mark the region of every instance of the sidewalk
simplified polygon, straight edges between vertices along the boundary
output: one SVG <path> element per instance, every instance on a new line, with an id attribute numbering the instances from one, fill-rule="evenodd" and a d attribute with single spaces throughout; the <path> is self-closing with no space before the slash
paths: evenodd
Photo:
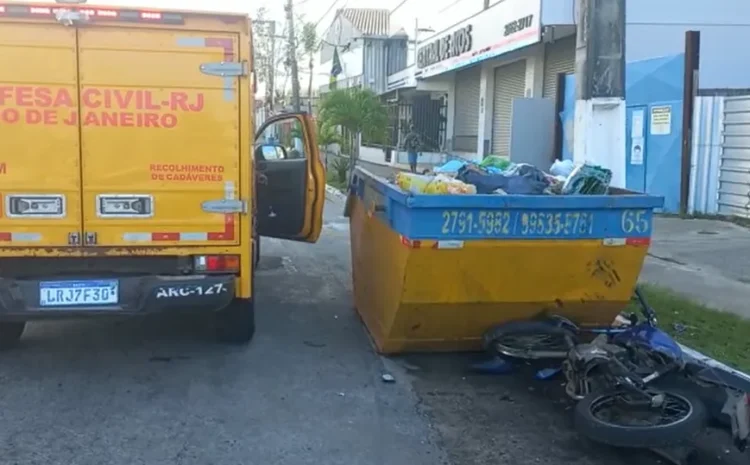
<path id="1" fill-rule="evenodd" d="M 656 284 L 670 289 L 713 308 L 728 311 L 750 319 L 750 230 L 734 224 L 715 220 L 657 217 L 654 221 L 654 233 L 650 250 L 641 275 L 641 281 Z"/>

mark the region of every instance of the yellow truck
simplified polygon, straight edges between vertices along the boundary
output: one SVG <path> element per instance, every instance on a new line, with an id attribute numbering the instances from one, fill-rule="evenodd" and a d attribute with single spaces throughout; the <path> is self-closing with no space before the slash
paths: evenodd
<path id="1" fill-rule="evenodd" d="M 312 119 L 305 114 L 286 114 L 271 118 L 255 131 L 251 23 L 246 15 L 108 7 L 79 4 L 31 4 L 0 1 L 0 346 L 12 346 L 20 340 L 27 321 L 171 311 L 179 314 L 193 310 L 214 312 L 219 341 L 247 343 L 254 334 L 254 273 L 259 253 L 259 235 L 315 243 L 321 231 L 326 170 L 318 152 Z"/>

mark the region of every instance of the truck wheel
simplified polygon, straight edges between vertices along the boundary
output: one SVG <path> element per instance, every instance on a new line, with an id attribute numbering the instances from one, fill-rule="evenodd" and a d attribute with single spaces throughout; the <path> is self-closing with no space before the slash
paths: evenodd
<path id="1" fill-rule="evenodd" d="M 16 346 L 19 342 L 25 328 L 26 322 L 0 322 L 0 349 L 8 349 Z"/>
<path id="2" fill-rule="evenodd" d="M 252 340 L 255 330 L 254 305 L 254 299 L 234 299 L 230 305 L 217 313 L 217 338 L 220 342 L 232 344 L 247 344 Z"/>
<path id="3" fill-rule="evenodd" d="M 258 263 L 259 263 L 260 257 L 261 245 L 260 236 L 256 236 L 254 239 L 253 244 L 254 244 L 253 249 L 253 261 L 254 259 L 253 265 L 257 267 Z"/>

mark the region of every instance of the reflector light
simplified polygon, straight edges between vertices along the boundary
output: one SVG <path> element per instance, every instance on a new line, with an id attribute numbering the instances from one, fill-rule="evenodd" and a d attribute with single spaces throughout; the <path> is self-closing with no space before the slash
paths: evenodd
<path id="1" fill-rule="evenodd" d="M 65 216 L 65 206 L 64 197 L 60 195 L 8 195 L 5 200 L 6 206 L 6 213 L 9 218 L 25 217 L 52 218 L 59 218 Z"/>
<path id="2" fill-rule="evenodd" d="M 0 13 L 5 13 L 5 11 L 6 11 L 4 6 L 0 6 Z"/>
<path id="3" fill-rule="evenodd" d="M 235 255 L 211 255 L 207 256 L 194 256 L 194 270 L 197 272 L 237 272 L 239 269 L 239 256 Z"/>
<path id="4" fill-rule="evenodd" d="M 101 217 L 149 217 L 153 216 L 153 200 L 151 196 L 147 195 L 100 195 L 97 197 L 98 209 L 98 215 Z"/>
<path id="5" fill-rule="evenodd" d="M 96 10 L 96 16 L 103 17 L 116 17 L 118 16 L 118 12 L 114 10 Z"/>
<path id="6" fill-rule="evenodd" d="M 141 12 L 140 15 L 141 19 L 157 20 L 161 19 L 161 14 L 156 12 Z"/>

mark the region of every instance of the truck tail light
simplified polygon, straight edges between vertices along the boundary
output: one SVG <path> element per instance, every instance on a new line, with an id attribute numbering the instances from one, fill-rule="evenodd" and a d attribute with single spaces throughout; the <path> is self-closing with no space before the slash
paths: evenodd
<path id="1" fill-rule="evenodd" d="M 224 272 L 238 272 L 240 267 L 240 260 L 238 255 L 203 255 L 194 257 L 194 271 L 199 272 L 217 273 Z"/>
<path id="2" fill-rule="evenodd" d="M 65 216 L 65 197 L 62 195 L 18 195 L 12 194 L 5 197 L 5 209 L 7 217 L 12 218 L 61 218 Z"/>
<path id="3" fill-rule="evenodd" d="M 112 194 L 110 195 L 101 195 L 97 196 L 97 213 L 99 217 L 110 217 L 147 218 L 153 216 L 153 197 L 149 195 L 130 195 Z"/>

